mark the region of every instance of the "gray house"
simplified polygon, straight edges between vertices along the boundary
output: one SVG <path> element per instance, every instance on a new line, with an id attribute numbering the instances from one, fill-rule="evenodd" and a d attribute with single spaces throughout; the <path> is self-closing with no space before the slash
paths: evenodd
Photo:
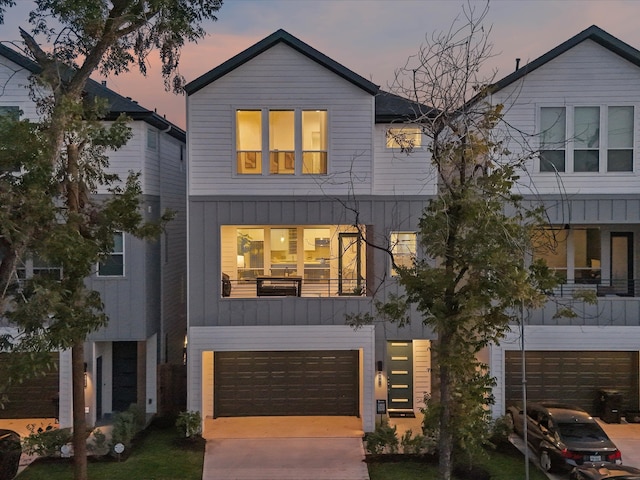
<path id="1" fill-rule="evenodd" d="M 133 136 L 126 146 L 110 155 L 109 171 L 118 174 L 123 182 L 130 171 L 140 172 L 145 218 L 155 219 L 168 209 L 176 212 L 175 219 L 169 223 L 165 233 L 155 241 L 143 241 L 123 233 L 116 234 L 114 250 L 87 280 L 87 285 L 101 294 L 109 320 L 108 325 L 91 336 L 86 345 L 86 401 L 88 423 L 93 424 L 114 412 L 126 410 L 132 402 L 143 406 L 147 413 L 156 413 L 159 408 L 177 408 L 181 400 L 170 386 L 172 377 L 179 379 L 183 363 L 186 326 L 186 170 L 185 132 L 158 114 L 107 88 L 106 84 L 89 80 L 86 94 L 107 99 L 111 108 L 106 122 L 125 112 L 130 117 Z M 0 418 L 33 417 L 56 417 L 62 427 L 72 424 L 70 352 L 54 353 L 59 370 L 33 385 L 27 383 L 20 391 L 10 392 L 10 398 L 20 398 L 21 402 L 11 402 L 5 410 L 0 410 Z M 37 114 L 28 92 L 29 77 L 39 69 L 37 65 L 13 49 L 0 44 L 0 108 L 20 110 L 25 118 L 37 120 Z M 40 270 L 59 271 L 55 266 L 42 264 L 38 259 L 28 258 L 20 265 L 18 275 L 28 276 L 38 274 Z"/>

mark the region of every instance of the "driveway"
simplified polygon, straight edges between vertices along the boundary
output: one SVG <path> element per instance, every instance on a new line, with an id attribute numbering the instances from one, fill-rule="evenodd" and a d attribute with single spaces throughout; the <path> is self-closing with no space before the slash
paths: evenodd
<path id="1" fill-rule="evenodd" d="M 207 442 L 202 480 L 369 480 L 362 441 L 361 420 L 350 417 L 251 417 L 247 418 L 206 419 L 205 434 Z"/>

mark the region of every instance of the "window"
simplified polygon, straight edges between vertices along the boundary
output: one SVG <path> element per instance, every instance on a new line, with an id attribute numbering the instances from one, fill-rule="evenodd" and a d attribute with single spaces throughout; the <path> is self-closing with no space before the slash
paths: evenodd
<path id="1" fill-rule="evenodd" d="M 157 150 L 158 135 L 157 131 L 156 131 L 152 129 L 147 129 L 147 148 L 151 150 Z"/>
<path id="2" fill-rule="evenodd" d="M 236 110 L 236 170 L 238 174 L 253 174 L 262 175 L 265 171 L 270 175 L 291 175 L 326 174 L 328 170 L 328 118 L 326 110 L 268 110 Z M 263 162 L 268 157 L 268 164 Z"/>
<path id="3" fill-rule="evenodd" d="M 62 268 L 58 266 L 54 265 L 43 259 L 36 254 L 30 254 L 23 262 L 19 262 L 16 266 L 16 274 L 19 280 L 29 279 L 36 277 L 42 277 L 58 281 L 62 279 Z"/>
<path id="4" fill-rule="evenodd" d="M 566 139 L 565 135 L 566 125 L 565 107 L 542 107 L 541 112 L 540 124 L 541 134 L 540 159 L 540 172 L 565 172 L 565 147 Z"/>
<path id="5" fill-rule="evenodd" d="M 415 149 L 421 147 L 422 134 L 420 129 L 416 127 L 405 127 L 388 129 L 386 135 L 386 148 L 391 149 L 400 149 L 401 152 L 405 153 L 409 153 Z"/>
<path id="6" fill-rule="evenodd" d="M 113 236 L 113 243 L 114 241 L 113 250 L 98 264 L 98 276 L 104 277 L 105 276 L 124 276 L 124 251 L 123 232 L 116 232 Z"/>
<path id="7" fill-rule="evenodd" d="M 535 240 L 534 258 L 543 259 L 549 268 L 553 269 L 556 273 L 565 283 L 588 284 L 599 283 L 601 276 L 601 233 L 599 228 L 572 228 L 544 229 Z"/>
<path id="8" fill-rule="evenodd" d="M 14 120 L 19 120 L 20 115 L 20 111 L 19 107 L 15 106 L 0 106 L 0 116 L 7 117 L 9 117 Z"/>
<path id="9" fill-rule="evenodd" d="M 416 255 L 417 247 L 417 234 L 414 232 L 391 232 L 390 237 L 390 250 L 393 255 L 393 259 L 396 265 L 402 267 L 411 268 Z M 391 274 L 392 276 L 396 276 L 399 274 L 392 264 L 390 268 Z"/>
<path id="10" fill-rule="evenodd" d="M 634 140 L 633 136 L 634 120 L 634 108 L 630 106 L 576 106 L 572 107 L 542 107 L 540 111 L 540 172 L 633 172 L 633 156 Z"/>

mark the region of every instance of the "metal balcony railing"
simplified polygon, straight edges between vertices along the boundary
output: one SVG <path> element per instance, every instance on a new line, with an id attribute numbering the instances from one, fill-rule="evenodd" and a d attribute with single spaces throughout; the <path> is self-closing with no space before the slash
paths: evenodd
<path id="1" fill-rule="evenodd" d="M 568 281 L 560 285 L 553 290 L 552 294 L 558 296 L 573 296 L 574 292 L 579 291 L 590 290 L 595 291 L 598 297 L 640 297 L 640 283 L 634 279 L 624 280 L 598 279 L 589 281 Z"/>
<path id="2" fill-rule="evenodd" d="M 232 298 L 266 298 L 294 296 L 299 297 L 358 297 L 366 295 L 366 283 L 364 278 L 359 281 L 352 279 L 316 279 L 306 280 L 299 277 L 292 276 L 290 277 L 260 277 L 256 279 L 244 280 L 227 280 L 223 278 L 222 285 L 223 297 Z"/>

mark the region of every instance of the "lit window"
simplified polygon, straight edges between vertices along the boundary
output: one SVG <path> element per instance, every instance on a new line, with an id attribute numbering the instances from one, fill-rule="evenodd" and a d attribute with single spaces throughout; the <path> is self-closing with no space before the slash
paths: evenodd
<path id="1" fill-rule="evenodd" d="M 237 172 L 240 174 L 260 174 L 262 170 L 262 112 L 258 110 L 239 110 L 236 114 L 236 138 L 237 160 Z"/>
<path id="2" fill-rule="evenodd" d="M 404 127 L 402 128 L 391 128 L 387 131 L 386 138 L 386 148 L 393 149 L 400 149 L 401 152 L 405 153 L 409 153 L 415 149 L 421 147 L 422 134 L 420 129 L 415 127 Z"/>
<path id="3" fill-rule="evenodd" d="M 269 136 L 270 174 L 295 174 L 295 132 L 294 111 L 269 111 Z"/>
<path id="4" fill-rule="evenodd" d="M 116 232 L 113 236 L 113 243 L 114 241 L 113 250 L 98 264 L 98 276 L 124 276 L 124 251 L 123 232 Z"/>
<path id="5" fill-rule="evenodd" d="M 327 111 L 302 111 L 302 136 L 303 174 L 327 174 Z"/>
<path id="6" fill-rule="evenodd" d="M 414 232 L 391 232 L 390 237 L 390 248 L 395 264 L 400 267 L 411 268 L 416 257 L 417 245 L 417 234 Z M 393 267 L 393 263 L 390 270 L 392 276 L 398 276 L 398 271 Z"/>
<path id="7" fill-rule="evenodd" d="M 262 174 L 267 171 L 269 175 L 287 175 L 326 174 L 328 170 L 328 116 L 326 110 L 263 110 L 236 110 L 236 170 L 238 174 Z M 263 158 L 268 158 L 268 165 L 263 164 Z"/>

